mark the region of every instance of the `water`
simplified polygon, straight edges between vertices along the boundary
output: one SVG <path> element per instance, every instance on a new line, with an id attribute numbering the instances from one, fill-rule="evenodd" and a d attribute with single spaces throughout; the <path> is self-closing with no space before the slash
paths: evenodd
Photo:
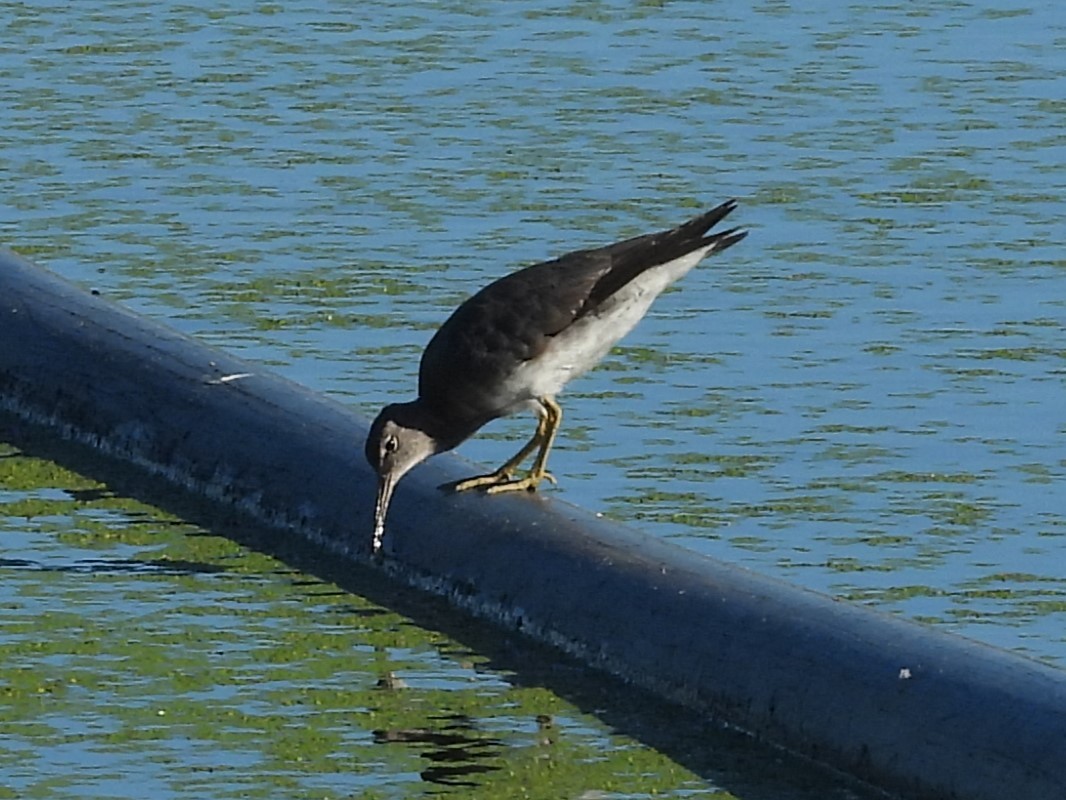
<path id="1" fill-rule="evenodd" d="M 556 495 L 730 562 L 1060 664 L 1066 659 L 1066 516 L 1056 489 L 1066 471 L 1062 393 L 1066 365 L 1061 208 L 1066 158 L 1065 12 L 1055 3 L 982 2 L 909 4 L 541 3 L 377 4 L 370 10 L 339 4 L 142 4 L 4 6 L 0 38 L 1 236 L 9 246 L 114 299 L 372 413 L 385 401 L 413 395 L 419 350 L 452 307 L 486 281 L 524 263 L 673 224 L 730 195 L 741 200 L 736 220 L 753 231 L 749 239 L 688 276 L 603 365 L 562 396 L 566 418 L 551 469 L 561 480 Z M 531 427 L 525 419 L 496 423 L 460 451 L 477 462 L 502 462 Z"/>

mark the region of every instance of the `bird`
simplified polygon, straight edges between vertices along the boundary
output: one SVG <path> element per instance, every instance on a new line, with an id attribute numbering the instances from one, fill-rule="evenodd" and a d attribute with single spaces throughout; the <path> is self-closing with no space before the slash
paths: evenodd
<path id="1" fill-rule="evenodd" d="M 542 481 L 557 482 L 547 470 L 547 459 L 563 417 L 556 397 L 567 383 L 595 366 L 645 315 L 655 298 L 709 255 L 722 251 L 744 239 L 748 232 L 737 227 L 715 233 L 710 230 L 734 210 L 738 201 L 731 199 L 676 227 L 596 248 L 580 250 L 518 270 L 487 285 L 461 304 L 435 333 L 421 355 L 416 400 L 386 405 L 371 424 L 365 444 L 365 457 L 378 477 L 371 550 L 376 555 L 382 546 L 386 516 L 396 485 L 410 470 L 432 456 L 455 448 L 492 420 L 530 409 L 537 417 L 535 432 L 517 453 L 494 471 L 450 484 L 452 491 L 481 490 L 489 494 L 536 489 Z M 519 467 L 535 452 L 531 470 L 518 477 Z"/>

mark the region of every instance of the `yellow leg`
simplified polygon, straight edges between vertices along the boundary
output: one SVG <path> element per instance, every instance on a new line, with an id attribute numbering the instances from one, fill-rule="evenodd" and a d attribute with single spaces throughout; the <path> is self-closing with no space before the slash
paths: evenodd
<path id="1" fill-rule="evenodd" d="M 458 482 L 452 489 L 458 492 L 482 487 L 489 494 L 509 491 L 528 490 L 533 491 L 542 480 L 546 479 L 555 484 L 555 478 L 546 471 L 547 457 L 561 423 L 562 413 L 561 408 L 550 398 L 540 398 L 539 403 L 537 428 L 532 438 L 510 459 L 493 473 L 474 477 Z M 513 479 L 514 472 L 529 455 L 539 447 L 539 451 L 529 474 L 522 479 Z"/>
<path id="2" fill-rule="evenodd" d="M 532 438 L 510 459 L 493 472 L 461 480 L 451 488 L 457 492 L 480 488 L 490 487 L 510 481 L 517 467 L 540 445 L 543 434 L 543 424 L 538 421 L 537 429 Z"/>

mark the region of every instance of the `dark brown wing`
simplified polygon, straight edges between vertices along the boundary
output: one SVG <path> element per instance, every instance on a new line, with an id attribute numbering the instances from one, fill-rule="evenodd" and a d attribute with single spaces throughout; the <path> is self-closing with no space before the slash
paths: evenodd
<path id="1" fill-rule="evenodd" d="M 592 290 L 611 266 L 611 257 L 603 251 L 580 251 L 553 261 L 541 263 L 504 277 L 482 289 L 459 307 L 435 334 L 423 353 L 419 376 L 419 396 L 438 405 L 438 413 L 452 417 L 485 417 L 484 421 L 494 418 L 496 408 L 491 396 L 492 388 L 501 384 L 516 365 L 534 358 L 544 350 L 551 337 L 572 324 L 585 306 Z"/>
<path id="2" fill-rule="evenodd" d="M 701 215 L 675 228 L 658 233 L 645 235 L 621 242 L 603 249 L 611 256 L 612 265 L 592 289 L 582 314 L 590 311 L 646 270 L 669 262 L 714 243 L 719 243 L 716 252 L 723 250 L 744 238 L 748 234 L 735 228 L 712 234 L 709 230 L 735 209 L 737 201 L 729 200 Z"/>
<path id="3" fill-rule="evenodd" d="M 462 304 L 434 335 L 422 356 L 419 379 L 419 396 L 435 404 L 439 413 L 451 417 L 493 419 L 496 407 L 492 400 L 492 389 L 501 384 L 516 365 L 537 357 L 555 335 L 592 310 L 642 272 L 720 240 L 723 249 L 745 236 L 734 230 L 708 236 L 707 231 L 736 207 L 732 200 L 676 228 L 659 233 L 640 236 L 604 247 L 578 251 L 518 271 L 491 283 Z"/>

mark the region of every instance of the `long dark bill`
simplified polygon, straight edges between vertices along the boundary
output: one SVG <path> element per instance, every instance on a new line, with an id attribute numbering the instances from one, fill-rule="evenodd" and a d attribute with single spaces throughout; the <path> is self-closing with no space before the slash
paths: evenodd
<path id="1" fill-rule="evenodd" d="M 385 529 L 385 521 L 391 498 L 397 482 L 393 476 L 386 474 L 380 476 L 375 506 L 375 522 L 372 543 L 372 551 L 375 555 L 380 552 Z"/>

